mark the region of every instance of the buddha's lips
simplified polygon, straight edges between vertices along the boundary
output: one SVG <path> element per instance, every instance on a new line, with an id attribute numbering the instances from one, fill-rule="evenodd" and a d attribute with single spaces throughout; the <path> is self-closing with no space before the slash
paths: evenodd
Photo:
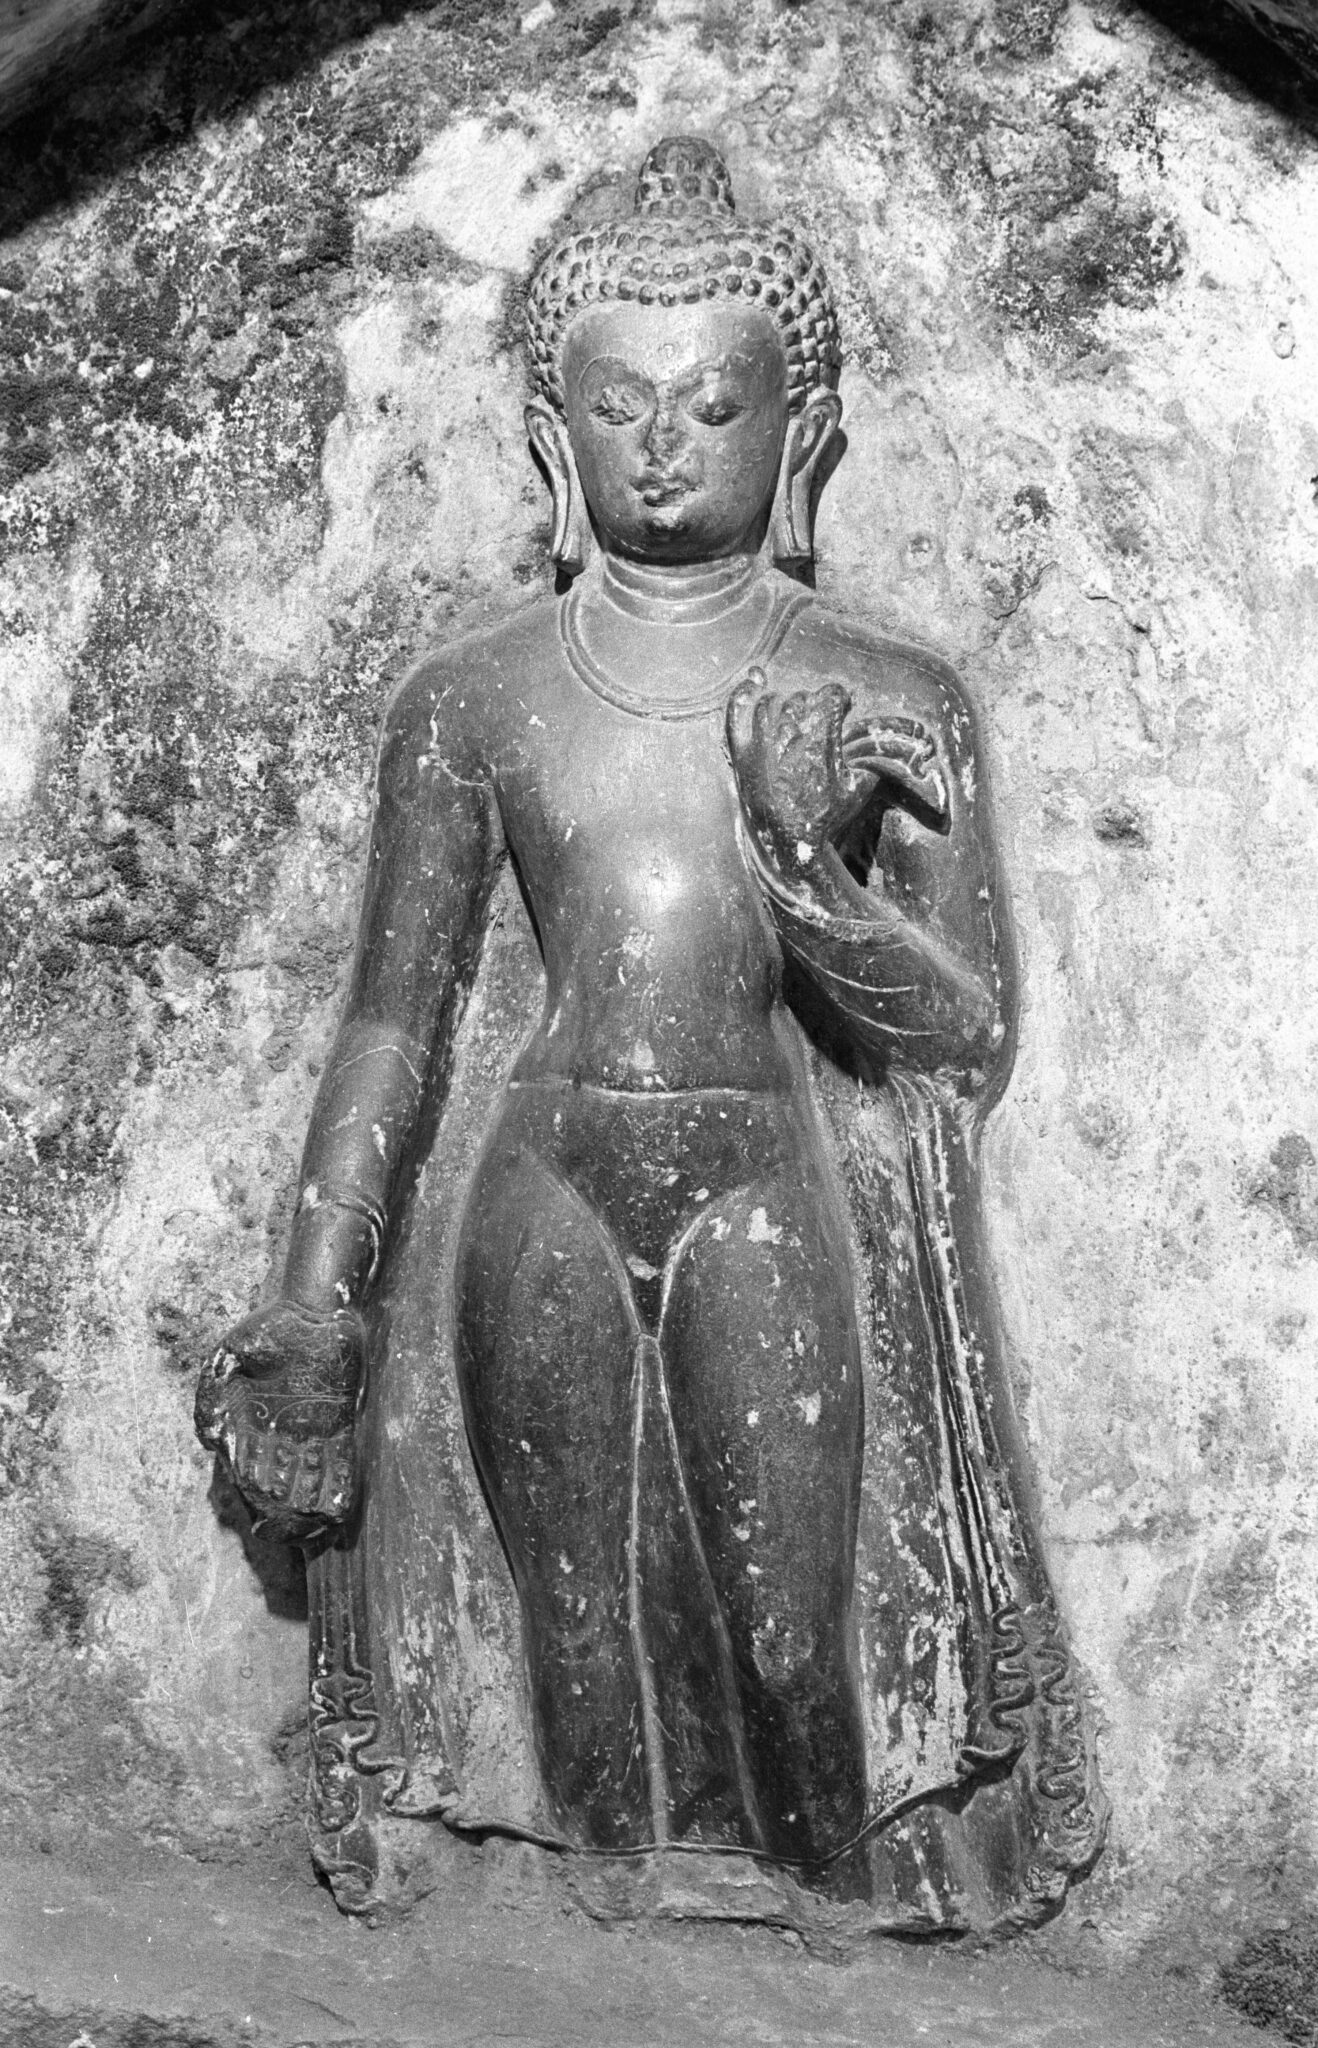
<path id="1" fill-rule="evenodd" d="M 656 507 L 672 503 L 689 494 L 696 487 L 692 481 L 684 478 L 675 477 L 671 478 L 643 478 L 637 486 L 640 497 L 647 506 Z"/>

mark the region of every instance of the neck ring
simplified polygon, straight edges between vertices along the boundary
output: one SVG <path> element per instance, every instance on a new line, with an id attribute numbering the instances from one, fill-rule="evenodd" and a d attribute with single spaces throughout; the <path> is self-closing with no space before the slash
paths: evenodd
<path id="1" fill-rule="evenodd" d="M 631 617 L 677 625 L 697 625 L 716 620 L 746 601 L 756 581 L 756 557 L 738 554 L 707 563 L 667 565 L 644 563 L 613 555 L 604 555 L 599 593 L 610 604 Z"/>
<path id="2" fill-rule="evenodd" d="M 579 579 L 559 603 L 559 631 L 564 651 L 575 673 L 597 696 L 632 715 L 666 721 L 703 717 L 725 705 L 732 687 L 751 666 L 766 664 L 781 643 L 791 621 L 810 596 L 784 579 L 761 575 L 755 558 L 736 557 L 725 563 L 699 565 L 698 572 L 678 579 L 663 571 L 661 588 L 650 565 L 627 563 L 621 576 L 609 573 L 615 562 L 609 557 L 600 576 Z M 740 643 L 734 664 L 726 668 L 727 640 L 717 672 L 711 677 L 698 635 L 681 659 L 688 672 L 704 668 L 700 685 L 680 692 L 663 688 L 657 675 L 649 691 L 635 689 L 619 675 L 618 668 L 644 674 L 644 631 L 709 625 L 741 612 L 734 644 Z M 611 649 L 608 666 L 591 644 L 603 611 L 625 616 L 632 639 L 630 650 Z"/>

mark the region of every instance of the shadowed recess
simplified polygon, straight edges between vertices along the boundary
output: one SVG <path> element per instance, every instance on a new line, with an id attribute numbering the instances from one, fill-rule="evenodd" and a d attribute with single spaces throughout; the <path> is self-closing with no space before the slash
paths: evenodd
<path id="1" fill-rule="evenodd" d="M 164 11 L 131 9 L 124 34 L 124 8 L 105 9 L 105 34 L 79 38 L 30 84 L 19 79 L 16 97 L 5 104 L 6 52 L 0 27 L 0 238 L 53 209 L 88 197 L 158 150 L 180 142 L 207 120 L 229 117 L 267 88 L 296 81 L 331 53 L 359 41 L 380 27 L 423 18 L 433 63 L 413 83 L 418 107 L 439 118 L 474 92 L 542 78 L 558 64 L 574 62 L 602 44 L 632 11 L 590 0 L 565 0 L 543 33 L 523 33 L 517 0 L 441 0 L 429 6 L 406 0 L 214 0 Z M 381 101 L 365 78 L 336 101 L 335 121 L 361 134 L 389 128 L 389 173 L 396 177 L 419 150 L 423 126 L 400 120 L 395 94 Z"/>
<path id="2" fill-rule="evenodd" d="M 1318 7 L 1313 0 L 1282 0 L 1276 5 L 1252 5 L 1249 0 L 1140 0 L 1141 9 L 1251 96 L 1266 103 L 1311 133 L 1318 130 Z"/>

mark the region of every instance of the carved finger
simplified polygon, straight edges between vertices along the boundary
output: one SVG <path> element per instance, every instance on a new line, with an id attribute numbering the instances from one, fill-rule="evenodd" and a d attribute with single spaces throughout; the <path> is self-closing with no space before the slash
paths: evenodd
<path id="1" fill-rule="evenodd" d="M 853 799 L 862 799 L 866 801 L 881 779 L 876 765 L 848 763 L 840 780 L 843 787 Z M 864 804 L 852 804 L 851 809 L 852 814 Z"/>
<path id="2" fill-rule="evenodd" d="M 752 820 L 761 820 L 770 808 L 769 764 L 770 750 L 769 732 L 773 705 L 764 685 L 763 672 L 753 668 L 730 696 L 726 721 L 729 750 L 743 804 Z"/>
<path id="3" fill-rule="evenodd" d="M 325 1521 L 342 1522 L 350 1516 L 356 1493 L 356 1464 L 351 1435 L 344 1435 L 333 1440 L 326 1446 L 327 1456 L 321 1483 L 317 1511 Z"/>
<path id="4" fill-rule="evenodd" d="M 194 1423 L 199 1436 L 207 1448 L 214 1450 L 220 1448 L 223 1408 L 220 1388 L 211 1368 L 207 1367 L 203 1372 L 196 1393 L 194 1404 Z"/>
<path id="5" fill-rule="evenodd" d="M 876 775 L 887 778 L 902 786 L 920 781 L 926 773 L 926 764 L 891 750 L 875 748 L 847 752 L 845 757 L 850 765 L 863 765 Z"/>
<path id="6" fill-rule="evenodd" d="M 922 768 L 937 757 L 933 743 L 925 737 L 890 732 L 883 728 L 872 729 L 872 736 L 880 751 L 898 761 L 903 761 Z"/>
<path id="7" fill-rule="evenodd" d="M 884 744 L 884 737 L 880 736 L 880 751 L 887 754 L 895 761 L 904 763 L 914 772 L 924 773 L 936 758 L 931 746 L 916 741 L 900 741 L 895 744 Z"/>
<path id="8" fill-rule="evenodd" d="M 232 1450 L 230 1454 L 235 1476 L 240 1488 L 249 1499 L 258 1494 L 268 1498 L 273 1461 L 267 1432 L 247 1429 L 235 1432 Z"/>
<path id="9" fill-rule="evenodd" d="M 938 829 L 945 831 L 951 826 L 951 808 L 949 788 L 941 767 L 936 761 L 929 773 L 927 780 L 934 801 L 931 808 L 935 810 Z"/>
<path id="10" fill-rule="evenodd" d="M 760 672 L 753 670 L 735 686 L 729 697 L 726 714 L 726 730 L 729 747 L 734 763 L 738 765 L 750 752 L 754 740 L 756 709 L 762 698 L 762 679 L 756 680 Z"/>
<path id="11" fill-rule="evenodd" d="M 951 816 L 948 789 L 939 768 L 921 773 L 903 772 L 898 764 L 889 762 L 883 779 L 889 780 L 903 808 L 928 828 L 943 833 L 950 829 Z"/>
<path id="12" fill-rule="evenodd" d="M 897 787 L 917 793 L 928 783 L 929 778 L 921 773 L 910 763 L 895 755 L 888 754 L 880 757 L 880 772 Z"/>
<path id="13" fill-rule="evenodd" d="M 843 732 L 852 701 L 849 695 L 840 685 L 829 685 L 826 692 L 826 757 L 829 775 L 836 784 L 845 780 L 846 770 L 843 741 Z"/>
<path id="14" fill-rule="evenodd" d="M 203 1368 L 196 1393 L 194 1407 L 197 1428 L 206 1439 L 217 1436 L 222 1427 L 228 1404 L 226 1390 L 239 1369 L 239 1360 L 222 1346 Z"/>
<path id="15" fill-rule="evenodd" d="M 755 702 L 752 715 L 752 751 L 757 760 L 767 760 L 771 727 L 774 717 L 774 700 L 767 690 L 762 690 Z"/>
<path id="16" fill-rule="evenodd" d="M 932 746 L 932 741 L 926 727 L 917 719 L 904 715 L 886 714 L 880 723 L 872 725 L 871 729 L 877 733 L 888 733 L 916 740 L 925 746 Z"/>
<path id="17" fill-rule="evenodd" d="M 209 1447 L 224 1454 L 233 1463 L 237 1455 L 237 1447 L 247 1427 L 247 1390 L 245 1381 L 232 1377 L 223 1379 L 211 1374 L 199 1388 L 196 1405 L 198 1424 Z"/>
<path id="18" fill-rule="evenodd" d="M 222 1345 L 214 1354 L 207 1369 L 210 1375 L 218 1385 L 229 1382 L 241 1369 L 241 1360 L 231 1349 Z"/>
<path id="19" fill-rule="evenodd" d="M 299 1454 L 289 1482 L 287 1498 L 290 1512 L 300 1515 L 316 1515 L 320 1507 L 326 1463 L 325 1447 L 320 1441 L 299 1446 Z"/>
<path id="20" fill-rule="evenodd" d="M 267 1430 L 256 1434 L 249 1434 L 240 1445 L 252 1490 L 261 1495 L 266 1503 L 282 1505 L 286 1499 L 292 1462 L 285 1442 Z"/>

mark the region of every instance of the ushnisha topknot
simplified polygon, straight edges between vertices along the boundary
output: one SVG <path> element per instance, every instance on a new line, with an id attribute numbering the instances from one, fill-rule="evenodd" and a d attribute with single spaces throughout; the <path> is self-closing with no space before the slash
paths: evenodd
<path id="1" fill-rule="evenodd" d="M 718 151 L 701 137 L 683 136 L 662 139 L 648 153 L 638 176 L 633 215 L 570 235 L 546 256 L 531 281 L 527 306 L 528 338 L 536 388 L 561 414 L 565 408 L 560 357 L 571 320 L 593 305 L 615 301 L 672 306 L 723 297 L 765 309 L 778 324 L 787 360 L 790 409 L 798 412 L 816 388 L 836 389 L 841 364 L 836 309 L 823 267 L 805 240 L 786 222 L 738 222 L 728 169 Z"/>

